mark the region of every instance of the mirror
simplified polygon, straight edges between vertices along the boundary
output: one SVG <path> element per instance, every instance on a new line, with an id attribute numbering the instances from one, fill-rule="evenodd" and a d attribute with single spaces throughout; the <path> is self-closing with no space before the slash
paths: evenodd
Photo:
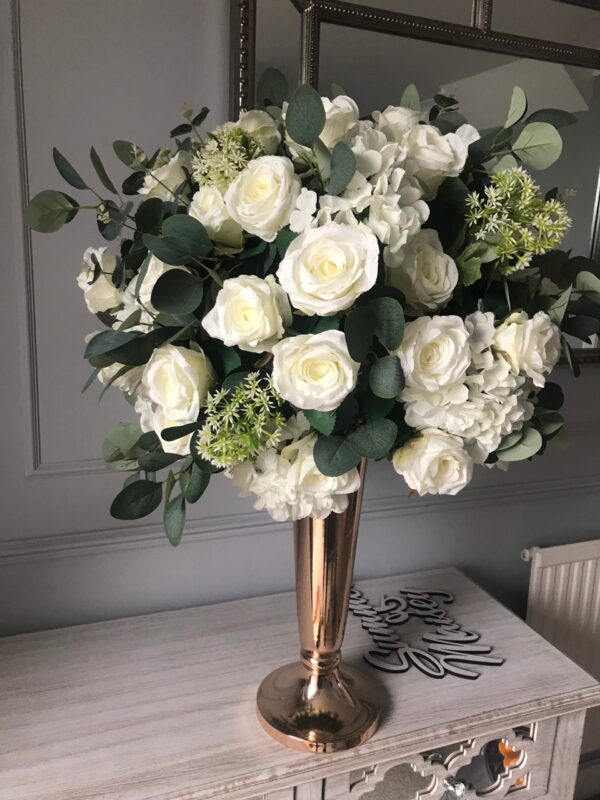
<path id="1" fill-rule="evenodd" d="M 600 42 L 600 14 L 587 1 L 575 4 L 561 0 L 531 0 L 524 6 L 521 0 L 434 0 L 425 4 L 418 0 L 364 0 L 361 4 L 350 2 L 337 11 L 319 0 L 254 0 L 247 4 L 255 8 L 255 41 L 252 86 L 268 66 L 279 69 L 293 87 L 302 75 L 310 77 L 323 95 L 330 95 L 334 82 L 358 102 L 362 115 L 398 102 L 405 86 L 414 82 L 425 102 L 441 89 L 456 96 L 467 119 L 481 131 L 496 123 L 506 113 L 514 85 L 524 88 L 531 110 L 554 106 L 575 114 L 578 123 L 561 130 L 565 154 L 551 169 L 533 175 L 543 189 L 558 188 L 573 190 L 567 207 L 574 222 L 564 246 L 584 255 L 600 258 L 600 215 L 598 209 L 600 162 L 600 146 L 596 135 L 600 122 L 600 50 L 591 49 Z M 589 349 L 585 360 L 597 359 Z"/>

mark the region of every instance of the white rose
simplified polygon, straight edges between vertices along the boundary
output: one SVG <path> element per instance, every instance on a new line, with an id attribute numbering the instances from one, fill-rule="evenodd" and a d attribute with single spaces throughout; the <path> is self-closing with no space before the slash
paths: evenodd
<path id="1" fill-rule="evenodd" d="M 414 110 L 402 107 L 388 106 L 383 112 L 374 110 L 373 115 L 377 129 L 383 132 L 389 141 L 402 143 L 407 132 L 419 124 L 420 113 Z"/>
<path id="2" fill-rule="evenodd" d="M 417 125 L 407 132 L 405 141 L 409 149 L 408 166 L 421 185 L 426 200 L 434 198 L 440 185 L 446 177 L 458 177 L 463 170 L 468 154 L 468 145 L 464 139 L 456 133 L 450 133 L 443 135 L 438 129 L 431 125 Z"/>
<path id="3" fill-rule="evenodd" d="M 221 191 L 215 186 L 202 186 L 194 195 L 188 209 L 188 214 L 202 223 L 211 239 L 215 242 L 233 248 L 241 248 L 243 239 L 241 226 L 230 217 L 227 211 Z"/>
<path id="4" fill-rule="evenodd" d="M 277 122 L 266 111 L 258 110 L 252 110 L 241 113 L 238 123 L 238 127 L 244 132 L 250 135 L 257 141 L 263 152 L 267 155 L 273 155 L 276 151 L 281 141 L 281 135 L 279 131 Z"/>
<path id="5" fill-rule="evenodd" d="M 269 276 L 265 279 L 250 275 L 243 275 L 225 281 L 217 296 L 213 309 L 204 318 L 202 325 L 212 337 L 222 340 L 228 346 L 237 346 L 246 351 L 253 352 L 271 351 L 273 346 L 284 334 L 284 327 L 291 324 L 292 317 L 288 299 L 284 291 L 276 282 L 273 276 Z"/>
<path id="6" fill-rule="evenodd" d="M 278 279 L 289 296 L 293 306 L 308 315 L 331 315 L 350 307 L 358 296 L 372 287 L 377 279 L 379 249 L 376 237 L 366 228 L 334 224 L 312 229 L 300 235 L 290 244 L 278 270 Z"/>
<path id="7" fill-rule="evenodd" d="M 157 310 L 151 305 L 151 298 L 154 287 L 159 278 L 168 271 L 175 270 L 190 271 L 187 267 L 167 264 L 152 255 L 149 259 L 146 271 L 139 289 L 138 288 L 140 273 L 131 280 L 123 294 L 123 308 L 115 315 L 119 321 L 124 321 L 133 313 L 141 309 L 140 322 L 147 325 L 152 324 L 154 315 L 158 314 Z"/>
<path id="8" fill-rule="evenodd" d="M 392 462 L 395 469 L 405 480 L 409 487 L 420 495 L 431 494 L 442 494 L 455 495 L 471 481 L 473 467 L 473 461 L 465 449 L 460 438 L 433 428 L 429 428 L 422 431 L 419 436 L 410 440 L 403 446 L 394 452 Z"/>
<path id="9" fill-rule="evenodd" d="M 143 187 L 138 190 L 138 194 L 150 197 L 156 197 L 168 201 L 173 200 L 175 190 L 186 180 L 187 176 L 184 167 L 189 169 L 191 164 L 191 159 L 187 152 L 181 150 L 166 163 L 162 166 L 153 168 L 150 173 L 146 175 Z"/>
<path id="10" fill-rule="evenodd" d="M 371 200 L 368 218 L 366 224 L 383 244 L 388 245 L 385 249 L 385 254 L 395 254 L 401 251 L 411 237 L 419 231 L 421 223 L 418 213 L 412 206 L 403 207 L 400 203 L 400 197 L 396 194 L 375 195 Z"/>
<path id="11" fill-rule="evenodd" d="M 471 361 L 471 353 L 469 343 L 469 333 L 462 319 L 456 316 L 424 316 L 410 322 L 406 326 L 404 339 L 396 352 L 401 362 L 407 386 L 434 392 L 463 380 Z"/>
<path id="12" fill-rule="evenodd" d="M 225 194 L 225 203 L 230 216 L 248 233 L 256 235 L 266 241 L 273 241 L 280 229 L 287 225 L 300 191 L 300 180 L 295 174 L 292 162 L 285 157 L 271 156 L 263 156 L 251 161 L 232 183 Z"/>
<path id="13" fill-rule="evenodd" d="M 331 100 L 323 96 L 322 100 L 326 116 L 325 125 L 319 137 L 329 149 L 333 148 L 340 141 L 348 142 L 359 121 L 359 108 L 353 99 L 344 95 L 340 95 Z"/>
<path id="14" fill-rule="evenodd" d="M 136 410 L 141 416 L 141 424 L 143 431 L 154 430 L 160 438 L 163 428 L 183 425 L 197 420 L 200 409 L 205 402 L 207 394 L 214 381 L 214 373 L 211 365 L 202 350 L 172 345 L 166 345 L 155 350 L 145 367 L 136 404 Z M 189 438 L 167 442 L 161 438 L 165 452 L 184 453 L 189 452 Z"/>
<path id="15" fill-rule="evenodd" d="M 359 366 L 350 356 L 343 332 L 331 330 L 312 335 L 301 335 L 284 339 L 273 347 L 273 380 L 275 388 L 287 400 L 298 408 L 328 411 L 337 408 L 347 395 L 352 391 L 356 384 Z"/>
<path id="16" fill-rule="evenodd" d="M 84 297 L 87 308 L 92 313 L 104 312 L 119 306 L 122 301 L 122 295 L 118 288 L 113 284 L 112 277 L 116 264 L 115 256 L 107 252 L 105 247 L 101 248 L 94 248 L 90 247 L 84 252 L 82 267 L 77 279 L 77 283 L 84 293 Z M 101 273 L 94 282 L 95 266 L 92 256 L 96 259 L 100 267 Z"/>
<path id="17" fill-rule="evenodd" d="M 410 308 L 419 313 L 427 309 L 434 310 L 442 307 L 448 303 L 458 282 L 459 274 L 454 260 L 444 252 L 437 232 L 432 229 L 424 229 L 417 233 L 400 252 L 400 264 L 388 270 L 388 282 L 402 291 Z"/>
<path id="18" fill-rule="evenodd" d="M 512 313 L 494 332 L 493 347 L 506 358 L 514 373 L 523 372 L 532 379 L 535 385 L 541 388 L 545 383 L 545 374 L 551 372 L 560 357 L 561 347 L 559 329 L 545 312 L 539 311 L 530 320 L 524 311 Z"/>

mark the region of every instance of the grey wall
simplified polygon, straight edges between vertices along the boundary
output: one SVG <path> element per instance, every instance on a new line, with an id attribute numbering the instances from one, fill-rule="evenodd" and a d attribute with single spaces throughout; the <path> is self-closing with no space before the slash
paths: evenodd
<path id="1" fill-rule="evenodd" d="M 79 394 L 89 370 L 81 357 L 83 335 L 94 327 L 75 282 L 82 251 L 89 245 L 103 245 L 92 220 L 81 221 L 52 236 L 30 235 L 22 228 L 21 201 L 45 187 L 62 187 L 51 161 L 51 146 L 56 145 L 91 179 L 86 153 L 93 142 L 117 180 L 122 174 L 110 147 L 113 138 L 130 138 L 149 148 L 165 141 L 184 101 L 213 108 L 213 123 L 226 119 L 228 38 L 226 0 L 171 0 L 167 7 L 161 0 L 22 0 L 13 4 L 0 0 L 0 177 L 0 217 L 4 280 L 0 291 L 1 417 L 0 633 L 18 632 L 284 590 L 292 587 L 292 552 L 289 526 L 277 524 L 253 510 L 224 479 L 215 481 L 192 513 L 183 544 L 174 551 L 163 538 L 159 515 L 129 526 L 109 518 L 108 507 L 122 479 L 105 471 L 98 452 L 105 431 L 132 412 L 115 391 L 97 403 L 98 390 Z M 503 600 L 521 606 L 529 573 L 519 557 L 521 548 L 597 537 L 600 506 L 600 435 L 597 410 L 600 367 L 591 365 L 578 382 L 564 374 L 572 436 L 571 448 L 503 473 L 481 469 L 473 485 L 456 498 L 408 498 L 405 486 L 387 465 L 375 465 L 370 471 L 357 565 L 358 574 L 365 577 L 450 564 L 461 566 Z"/>

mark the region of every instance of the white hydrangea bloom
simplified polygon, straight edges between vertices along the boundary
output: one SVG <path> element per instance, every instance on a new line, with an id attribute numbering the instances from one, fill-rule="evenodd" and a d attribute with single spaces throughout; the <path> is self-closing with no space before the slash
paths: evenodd
<path id="1" fill-rule="evenodd" d="M 360 478 L 357 468 L 337 477 L 326 477 L 317 469 L 313 455 L 316 434 L 305 435 L 310 427 L 302 413 L 288 421 L 281 434 L 281 445 L 277 448 L 270 448 L 261 453 L 254 461 L 245 461 L 228 469 L 226 474 L 241 491 L 242 496 L 255 495 L 254 507 L 258 510 L 266 510 L 275 521 L 297 520 L 309 516 L 324 519 L 332 513 L 342 513 L 348 506 L 348 495 L 358 490 L 360 486 Z"/>

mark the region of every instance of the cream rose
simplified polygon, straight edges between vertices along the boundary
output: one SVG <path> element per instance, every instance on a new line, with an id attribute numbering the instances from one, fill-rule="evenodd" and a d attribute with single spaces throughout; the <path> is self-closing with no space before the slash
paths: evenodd
<path id="1" fill-rule="evenodd" d="M 514 373 L 524 372 L 538 388 L 545 385 L 545 374 L 551 372 L 560 357 L 561 346 L 559 329 L 545 312 L 538 311 L 531 320 L 525 312 L 519 311 L 511 314 L 494 332 L 493 347 L 505 357 Z"/>
<path id="2" fill-rule="evenodd" d="M 358 296 L 372 287 L 377 279 L 379 247 L 375 235 L 364 227 L 332 224 L 310 230 L 300 235 L 290 244 L 278 270 L 278 279 L 289 296 L 293 306 L 308 315 L 331 315 L 350 307 Z"/>
<path id="3" fill-rule="evenodd" d="M 425 199 L 429 200 L 434 198 L 440 185 L 446 177 L 458 177 L 465 166 L 468 153 L 468 144 L 473 141 L 471 127 L 462 135 L 457 132 L 443 135 L 437 128 L 431 125 L 417 125 L 408 131 L 405 142 L 409 149 L 408 164 L 412 173 L 418 180 L 424 192 Z"/>
<path id="4" fill-rule="evenodd" d="M 144 370 L 135 406 L 140 416 L 143 431 L 154 430 L 161 439 L 165 452 L 184 454 L 189 453 L 189 436 L 169 443 L 161 438 L 161 431 L 168 427 L 178 426 L 196 421 L 201 407 L 205 402 L 207 394 L 214 381 L 214 374 L 212 366 L 201 349 L 194 349 L 173 345 L 168 345 L 155 349 Z"/>
<path id="5" fill-rule="evenodd" d="M 271 156 L 263 156 L 251 161 L 232 183 L 225 194 L 225 204 L 229 214 L 246 232 L 258 236 L 266 241 L 273 241 L 280 229 L 287 225 L 300 191 L 300 180 L 295 174 L 292 162 L 285 157 Z"/>
<path id="6" fill-rule="evenodd" d="M 473 461 L 465 449 L 460 438 L 434 428 L 427 428 L 421 432 L 419 436 L 410 440 L 403 446 L 394 452 L 392 462 L 395 469 L 405 480 L 409 487 L 420 495 L 431 494 L 440 494 L 455 495 L 471 481 L 473 467 Z"/>
<path id="7" fill-rule="evenodd" d="M 348 142 L 357 127 L 359 119 L 359 110 L 355 100 L 342 94 L 331 100 L 325 97 L 322 100 L 326 116 L 326 123 L 319 137 L 330 150 L 340 141 Z"/>
<path id="8" fill-rule="evenodd" d="M 82 289 L 87 308 L 92 313 L 104 312 L 113 309 L 122 303 L 122 294 L 114 284 L 112 278 L 116 265 L 116 260 L 115 256 L 107 252 L 105 247 L 101 248 L 90 248 L 85 251 L 81 269 L 77 279 L 78 286 Z M 94 277 L 96 267 L 91 257 L 96 259 L 101 271 L 95 281 Z"/>
<path id="9" fill-rule="evenodd" d="M 276 282 L 273 276 L 269 276 L 265 279 L 250 275 L 243 275 L 225 281 L 217 296 L 214 307 L 204 318 L 202 325 L 212 337 L 222 340 L 228 346 L 237 346 L 246 351 L 255 352 L 271 351 L 274 345 L 284 334 L 284 327 L 291 324 L 292 316 L 287 296 L 284 291 Z"/>
<path id="10" fill-rule="evenodd" d="M 188 209 L 188 214 L 203 224 L 211 240 L 230 248 L 241 248 L 243 240 L 241 226 L 231 218 L 227 210 L 220 190 L 215 186 L 202 186 L 194 195 Z"/>
<path id="11" fill-rule="evenodd" d="M 359 366 L 350 356 L 343 331 L 326 331 L 315 335 L 301 335 L 284 339 L 273 347 L 273 380 L 275 388 L 283 397 L 298 408 L 325 411 L 336 409 L 356 385 Z"/>
<path id="12" fill-rule="evenodd" d="M 191 164 L 191 159 L 187 152 L 180 150 L 176 155 L 171 158 L 167 163 L 162 166 L 156 167 L 151 170 L 151 174 L 147 174 L 144 180 L 144 185 L 138 190 L 138 194 L 150 197 L 155 197 L 169 201 L 174 199 L 175 190 L 186 180 L 187 176 L 184 167 L 189 168 Z"/>
<path id="13" fill-rule="evenodd" d="M 374 111 L 373 116 L 375 123 L 377 129 L 383 132 L 389 141 L 398 143 L 402 143 L 406 133 L 419 124 L 420 113 L 414 110 L 402 107 L 389 106 L 383 111 Z"/>
<path id="14" fill-rule="evenodd" d="M 404 339 L 396 353 L 400 359 L 404 373 L 406 384 L 409 387 L 435 392 L 444 387 L 449 387 L 463 380 L 471 361 L 471 354 L 468 331 L 462 319 L 456 316 L 448 316 L 420 317 L 406 325 Z"/>
<path id="15" fill-rule="evenodd" d="M 444 252 L 437 232 L 432 229 L 424 229 L 417 233 L 400 252 L 400 264 L 388 270 L 388 282 L 402 291 L 411 310 L 420 313 L 427 309 L 434 310 L 442 307 L 448 303 L 458 282 L 459 274 L 454 260 Z"/>
<path id="16" fill-rule="evenodd" d="M 269 155 L 273 155 L 276 151 L 281 141 L 281 135 L 279 131 L 277 122 L 266 111 L 258 110 L 251 110 L 242 113 L 237 124 L 240 129 L 245 133 L 250 135 L 259 145 L 264 154 Z"/>

